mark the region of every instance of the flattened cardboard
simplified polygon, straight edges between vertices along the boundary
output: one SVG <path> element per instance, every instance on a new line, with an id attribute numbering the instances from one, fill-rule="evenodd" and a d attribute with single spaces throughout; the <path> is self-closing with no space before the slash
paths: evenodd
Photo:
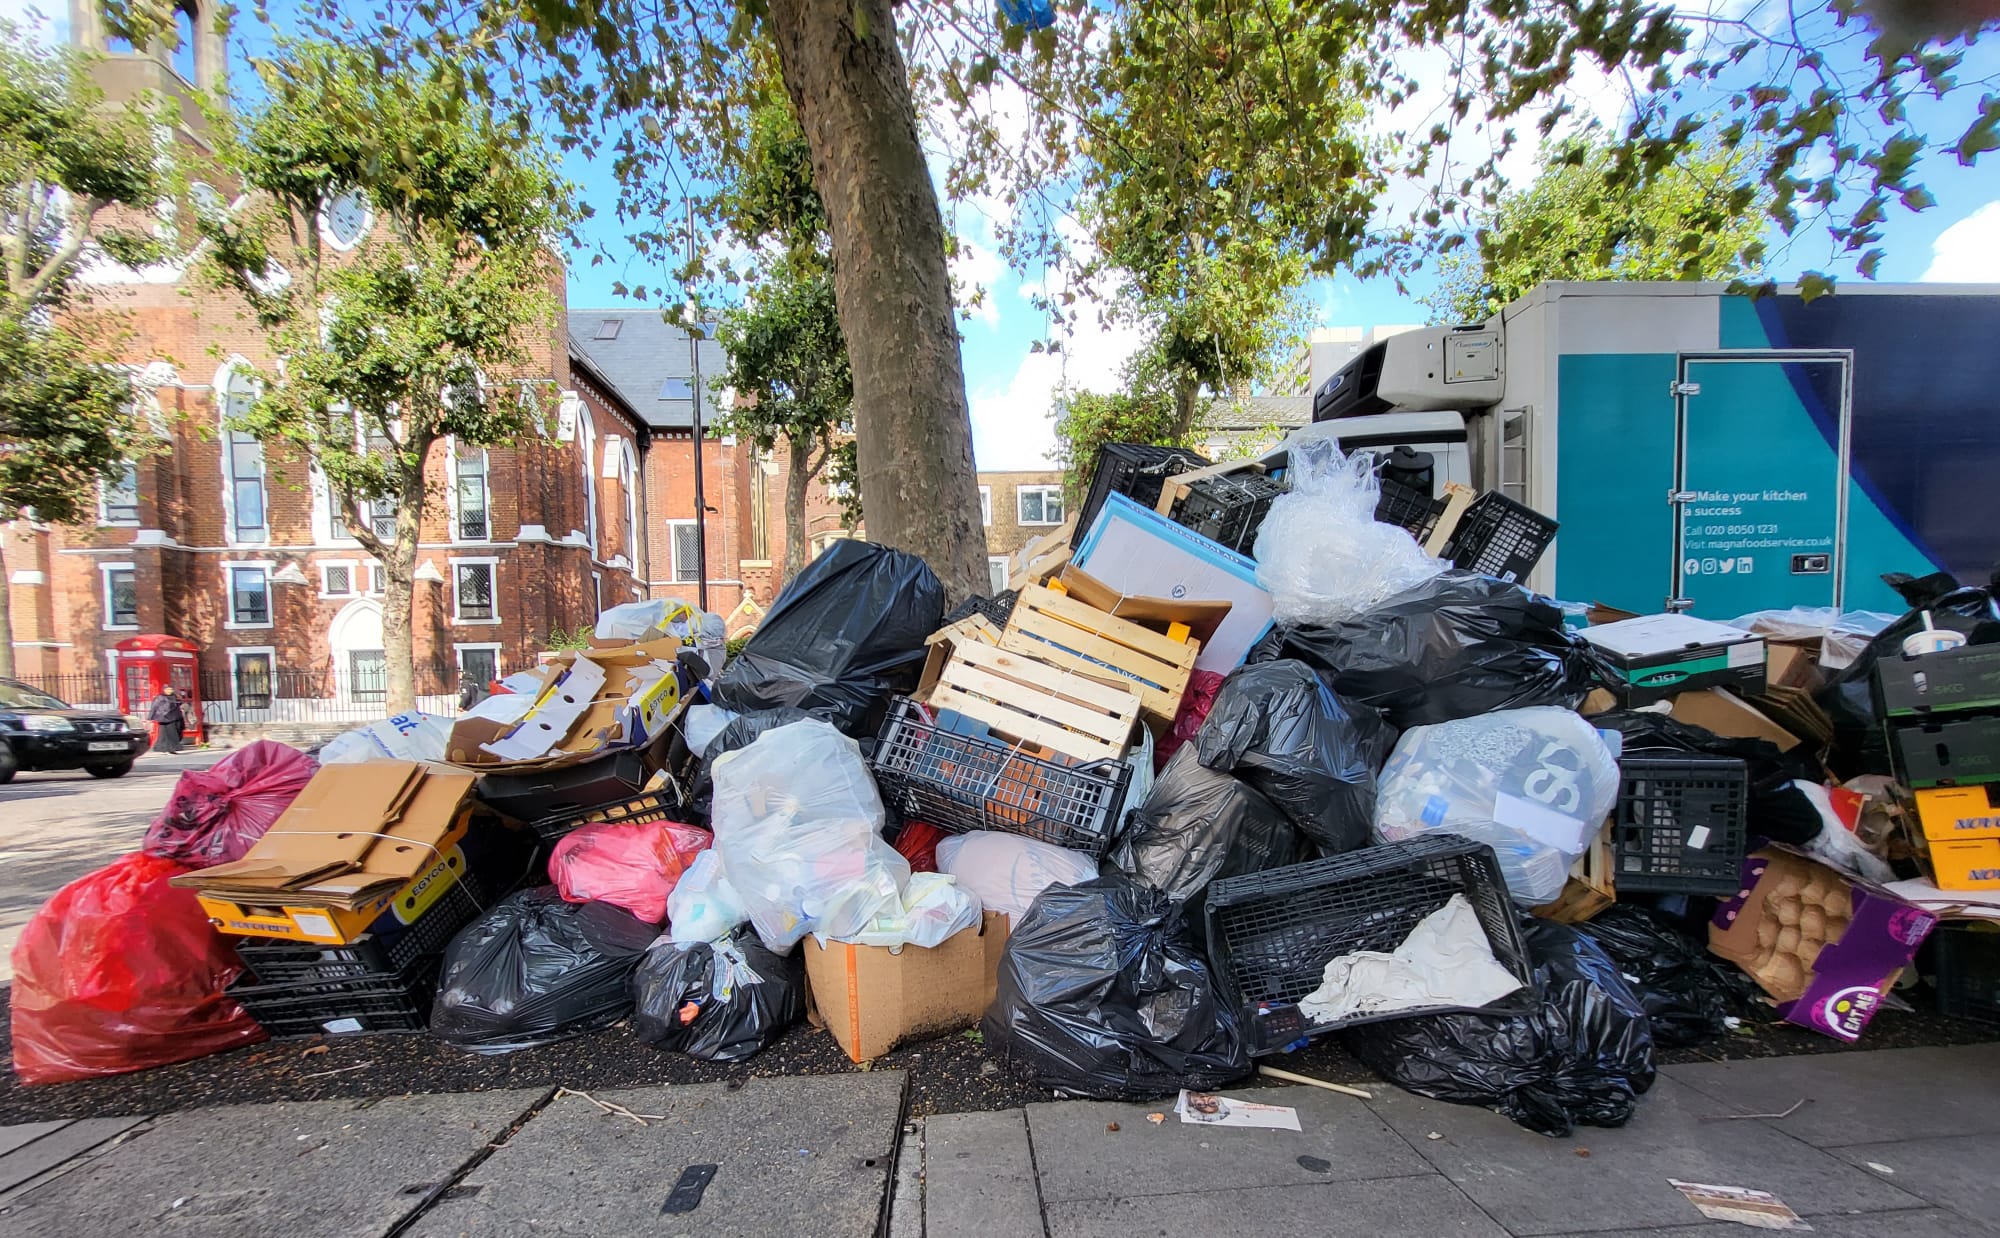
<path id="1" fill-rule="evenodd" d="M 858 946 L 835 942 L 823 946 L 813 937 L 802 942 L 813 1020 L 831 1032 L 853 1061 L 862 1062 L 878 1057 L 905 1041 L 961 1030 L 976 1024 L 996 996 L 998 967 L 1010 924 L 1006 915 L 987 911 L 978 930 L 967 928 L 935 948 Z"/>
<path id="2" fill-rule="evenodd" d="M 1670 715 L 1674 720 L 1703 728 L 1721 736 L 1769 740 L 1785 752 L 1798 747 L 1801 740 L 1739 697 L 1720 689 L 1706 689 L 1681 694 L 1673 698 Z"/>
<path id="3" fill-rule="evenodd" d="M 1185 623 L 1194 638 L 1204 646 L 1212 639 L 1217 628 L 1227 617 L 1234 604 L 1225 600 L 1210 601 L 1160 598 L 1123 594 L 1071 563 L 1064 566 L 1059 577 L 1069 596 L 1100 611 L 1163 632 L 1173 623 Z"/>
<path id="4" fill-rule="evenodd" d="M 483 745 L 508 735 L 515 727 L 482 719 L 462 719 L 454 725 L 445 754 L 452 764 L 483 771 L 529 772 L 574 764 L 594 756 L 614 742 L 623 742 L 624 722 L 635 692 L 644 687 L 632 672 L 657 660 L 673 664 L 683 643 L 674 637 L 664 637 L 645 643 L 559 654 L 540 670 L 545 674 L 543 690 L 580 655 L 606 670 L 606 685 L 596 693 L 591 705 L 550 750 L 548 755 L 523 761 L 506 762 L 483 750 Z M 678 705 L 677 691 L 668 689 L 674 695 L 645 702 L 644 720 L 668 717 Z"/>
<path id="5" fill-rule="evenodd" d="M 1113 589 L 1146 595 L 1233 602 L 1232 607 L 1209 641 L 1203 643 L 1195 668 L 1224 674 L 1241 664 L 1248 651 L 1271 627 L 1271 595 L 1257 582 L 1257 565 L 1247 557 L 1227 549 L 1137 504 L 1128 495 L 1111 494 L 1076 550 L 1073 561 Z"/>

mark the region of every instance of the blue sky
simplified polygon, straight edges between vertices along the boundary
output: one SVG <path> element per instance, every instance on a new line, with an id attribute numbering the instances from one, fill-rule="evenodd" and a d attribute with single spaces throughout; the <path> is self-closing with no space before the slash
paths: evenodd
<path id="1" fill-rule="evenodd" d="M 1056 356 L 1030 349 L 1049 329 L 1023 290 L 1041 274 L 1012 271 L 999 260 L 987 214 L 994 204 L 960 204 L 950 212 L 964 252 L 956 269 L 961 281 L 985 288 L 985 302 L 962 315 L 963 358 L 980 468 L 1040 468 L 1052 439 L 1049 399 L 1059 383 L 1105 390 L 1115 385 L 1119 367 L 1140 341 L 1135 331 L 1115 324 L 1092 330 L 1088 320 Z M 1926 158 L 1920 173 L 1938 205 L 1917 215 L 1897 208 L 1888 218 L 1879 279 L 1886 282 L 1933 280 L 2000 283 L 2000 151 L 1968 170 L 1949 158 Z M 1387 279 L 1362 280 L 1346 277 L 1317 280 L 1305 290 L 1317 326 L 1362 326 L 1425 321 L 1426 310 Z M 662 272 L 637 263 L 592 265 L 581 255 L 570 265 L 569 302 L 576 307 L 630 305 L 613 293 L 613 282 L 658 284 Z M 624 248 L 615 216 L 616 185 L 607 165 L 572 157 L 563 170 L 596 209 L 589 238 L 614 253 Z M 1768 273 L 1783 279 L 1830 262 L 1830 245 L 1822 231 L 1803 233 L 1777 254 Z M 1912 120 L 1937 135 L 1963 127 L 1973 100 L 1962 96 L 1945 105 L 1913 106 Z M 2000 50 L 1990 43 L 1976 50 L 1959 77 L 1971 79 L 2000 71 Z M 1585 111 L 1613 117 L 1617 103 L 1586 84 L 1579 96 Z M 0 0 L 0 15 L 21 22 L 31 8 L 56 8 L 47 0 Z M 1759 0 L 1709 0 L 1737 14 L 1754 7 Z M 37 22 L 48 38 L 62 38 L 61 18 Z M 239 34 L 263 43 L 247 16 L 239 19 Z M 1525 177 L 1533 167 L 1518 163 L 1511 171 Z"/>

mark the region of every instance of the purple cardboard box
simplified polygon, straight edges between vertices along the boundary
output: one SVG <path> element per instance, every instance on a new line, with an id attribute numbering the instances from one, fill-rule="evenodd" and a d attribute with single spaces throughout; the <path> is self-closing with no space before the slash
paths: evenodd
<path id="1" fill-rule="evenodd" d="M 1883 995 L 1937 923 L 1936 916 L 1899 898 L 1877 885 L 1839 872 L 1791 848 L 1774 845 L 1745 858 L 1739 895 L 1720 903 L 1710 925 L 1710 951 L 1744 968 L 1778 1003 L 1783 1020 L 1849 1042 L 1857 1040 L 1879 1006 Z M 1794 927 L 1805 943 L 1815 940 L 1809 926 L 1834 918 L 1843 901 L 1851 908 L 1845 928 L 1828 935 L 1809 968 L 1794 950 L 1779 949 L 1786 933 L 1778 919 L 1787 905 L 1800 909 Z"/>

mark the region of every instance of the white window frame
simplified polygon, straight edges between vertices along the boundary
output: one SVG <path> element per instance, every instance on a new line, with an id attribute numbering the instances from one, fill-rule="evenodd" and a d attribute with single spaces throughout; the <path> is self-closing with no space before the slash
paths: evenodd
<path id="1" fill-rule="evenodd" d="M 372 558 L 361 561 L 361 569 L 364 574 L 364 589 L 358 596 L 367 597 L 380 597 L 386 592 L 386 569 L 378 560 Z"/>
<path id="2" fill-rule="evenodd" d="M 1016 487 L 1016 508 L 1017 524 L 1022 527 L 1052 527 L 1061 525 L 1067 513 L 1054 520 L 1029 520 L 1024 517 L 1022 503 L 1026 494 L 1033 492 L 1043 495 L 1043 511 L 1047 510 L 1048 494 L 1052 492 L 1061 511 L 1062 497 L 1062 485 L 1035 484 L 1033 485 L 1021 485 Z"/>
<path id="3" fill-rule="evenodd" d="M 131 517 L 114 519 L 110 515 L 111 484 L 101 479 L 98 483 L 98 526 L 103 527 L 139 527 L 143 523 L 138 513 L 138 467 L 136 461 L 129 460 L 122 462 L 132 480 L 131 492 L 133 513 Z"/>
<path id="4" fill-rule="evenodd" d="M 494 655 L 495 679 L 499 678 L 502 670 L 501 661 L 503 646 L 500 642 L 453 643 L 454 663 L 458 671 L 461 683 L 466 671 L 464 655 L 466 651 L 489 651 Z"/>
<path id="5" fill-rule="evenodd" d="M 1004 591 L 1011 571 L 1010 557 L 988 555 L 989 583 L 995 595 Z M 997 567 L 998 573 L 994 575 Z"/>
<path id="6" fill-rule="evenodd" d="M 138 603 L 136 573 L 136 563 L 132 562 L 99 563 L 100 580 L 101 630 L 108 632 L 121 631 L 138 631 L 142 625 L 137 621 Z M 111 623 L 112 610 L 110 574 L 116 571 L 130 571 L 134 576 L 134 622 L 129 624 Z"/>
<path id="7" fill-rule="evenodd" d="M 236 493 L 238 479 L 235 472 L 229 404 L 233 382 L 240 372 L 247 372 L 250 364 L 239 355 L 232 355 L 216 372 L 213 391 L 218 427 L 219 462 L 223 485 L 224 543 L 230 547 L 268 545 L 272 537 L 268 462 L 263 443 L 258 443 L 258 471 L 255 479 L 259 485 L 262 522 L 259 533 L 249 535 L 239 534 Z M 251 387 L 250 399 L 253 404 L 261 395 L 261 387 L 255 380 L 246 378 Z"/>
<path id="8" fill-rule="evenodd" d="M 632 442 L 628 439 L 622 442 L 620 482 L 626 509 L 625 535 L 623 539 L 623 552 L 628 561 L 636 562 L 636 547 L 638 535 L 638 472 L 639 466 Z"/>
<path id="9" fill-rule="evenodd" d="M 316 218 L 316 224 L 323 240 L 330 247 L 339 252 L 352 252 L 364 242 L 372 232 L 377 221 L 377 213 L 366 193 L 358 188 L 338 189 L 331 197 L 322 202 Z M 357 197 L 363 209 L 363 222 L 360 230 L 352 241 L 343 243 L 334 231 L 330 219 L 330 212 L 336 200 L 351 194 Z"/>
<path id="10" fill-rule="evenodd" d="M 348 559 L 329 559 L 319 561 L 320 581 L 319 597 L 323 599 L 350 599 L 365 596 L 364 590 L 363 561 Z M 348 593 L 336 594 L 329 591 L 327 583 L 328 570 L 343 567 L 349 570 L 349 587 Z"/>
<path id="11" fill-rule="evenodd" d="M 449 540 L 452 544 L 483 545 L 494 542 L 493 513 L 493 494 L 490 449 L 482 447 L 476 448 L 481 464 L 480 476 L 484 490 L 486 517 L 486 532 L 483 538 L 467 538 L 463 536 L 460 524 L 459 449 L 454 438 L 447 438 L 448 506 L 450 523 Z"/>
<path id="12" fill-rule="evenodd" d="M 276 674 L 278 667 L 275 646 L 240 646 L 229 648 L 229 682 L 232 706 L 240 711 L 248 709 L 262 712 L 256 707 L 246 707 L 241 702 L 238 663 L 242 656 L 262 654 L 269 657 L 272 678 L 271 704 L 261 709 L 274 708 L 278 698 L 276 690 Z"/>
<path id="13" fill-rule="evenodd" d="M 497 625 L 502 622 L 498 572 L 499 558 L 492 556 L 482 557 L 448 558 L 449 571 L 448 584 L 451 592 L 452 626 L 478 626 Z M 492 618 L 480 619 L 469 619 L 461 616 L 459 610 L 460 598 L 458 584 L 458 572 L 461 567 L 473 567 L 482 565 L 489 569 L 489 580 L 494 612 Z"/>
<path id="14" fill-rule="evenodd" d="M 983 484 L 978 487 L 979 491 L 983 527 L 992 527 L 992 486 Z"/>
<path id="15" fill-rule="evenodd" d="M 276 605 L 274 577 L 277 566 L 274 561 L 245 561 L 225 560 L 220 565 L 223 571 L 225 589 L 224 630 L 266 630 L 276 627 Z M 238 622 L 235 618 L 233 573 L 238 570 L 255 570 L 264 573 L 267 619 L 262 622 Z"/>
<path id="16" fill-rule="evenodd" d="M 700 573 L 700 561 L 698 557 L 694 563 L 689 565 L 689 570 L 695 574 L 683 580 L 681 575 L 679 527 L 684 526 L 695 527 L 697 531 L 696 536 L 700 537 L 699 522 L 689 519 L 665 520 L 668 531 L 668 544 L 673 584 L 697 584 Z"/>

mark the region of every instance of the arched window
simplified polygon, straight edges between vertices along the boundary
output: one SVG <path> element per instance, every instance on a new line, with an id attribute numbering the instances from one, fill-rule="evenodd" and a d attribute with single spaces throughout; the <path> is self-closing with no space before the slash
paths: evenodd
<path id="1" fill-rule="evenodd" d="M 242 419 L 250 410 L 259 395 L 255 380 L 233 360 L 218 376 L 217 388 L 222 394 L 220 414 L 226 531 L 230 543 L 262 543 L 270 541 L 264 447 L 253 434 L 239 427 Z"/>

